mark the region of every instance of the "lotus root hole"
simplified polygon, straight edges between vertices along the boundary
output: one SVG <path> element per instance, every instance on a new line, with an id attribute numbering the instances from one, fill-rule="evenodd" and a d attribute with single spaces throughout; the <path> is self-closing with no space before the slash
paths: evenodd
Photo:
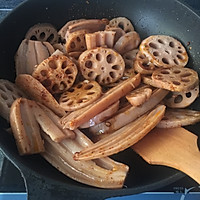
<path id="1" fill-rule="evenodd" d="M 190 80 L 186 78 L 182 78 L 181 81 L 186 83 L 190 82 Z"/>
<path id="2" fill-rule="evenodd" d="M 178 74 L 182 72 L 179 70 L 176 70 L 172 71 L 176 74 Z"/>
<path id="3" fill-rule="evenodd" d="M 181 75 L 182 78 L 188 77 L 192 75 L 190 72 L 188 72 Z"/>
<path id="4" fill-rule="evenodd" d="M 162 69 L 161 74 L 169 74 L 171 73 L 167 70 L 163 70 Z"/>
<path id="5" fill-rule="evenodd" d="M 92 71 L 88 73 L 88 77 L 93 79 L 95 76 L 95 72 Z"/>
<path id="6" fill-rule="evenodd" d="M 156 44 L 152 42 L 151 43 L 150 41 L 149 46 L 154 49 L 158 49 L 158 48 L 157 44 Z"/>
<path id="7" fill-rule="evenodd" d="M 71 106 L 73 103 L 72 99 L 71 101 L 70 99 L 67 103 L 68 106 Z"/>
<path id="8" fill-rule="evenodd" d="M 72 50 L 73 49 L 76 47 L 76 46 L 74 42 L 71 42 L 70 46 Z"/>
<path id="9" fill-rule="evenodd" d="M 116 78 L 116 73 L 111 71 L 109 74 L 112 78 Z"/>
<path id="10" fill-rule="evenodd" d="M 40 73 L 42 76 L 46 76 L 47 74 L 47 70 L 41 70 Z"/>
<path id="11" fill-rule="evenodd" d="M 82 99 L 78 99 L 77 102 L 78 103 L 82 103 L 87 101 L 89 99 L 85 98 L 80 98 Z"/>
<path id="12" fill-rule="evenodd" d="M 175 46 L 174 42 L 171 41 L 169 44 L 170 47 L 174 48 Z"/>
<path id="13" fill-rule="evenodd" d="M 179 54 L 177 56 L 178 59 L 183 60 L 183 56 Z"/>
<path id="14" fill-rule="evenodd" d="M 48 64 L 50 68 L 55 69 L 57 68 L 57 66 L 54 60 L 50 60 Z"/>
<path id="15" fill-rule="evenodd" d="M 87 60 L 85 63 L 85 67 L 91 69 L 93 65 L 93 62 L 91 60 Z"/>
<path id="16" fill-rule="evenodd" d="M 190 92 L 188 92 L 184 95 L 188 98 L 190 98 L 192 95 L 192 93 Z"/>
<path id="17" fill-rule="evenodd" d="M 107 55 L 106 59 L 109 64 L 114 63 L 115 59 L 115 56 L 112 54 L 108 54 L 110 55 Z"/>
<path id="18" fill-rule="evenodd" d="M 5 83 L 5 87 L 10 91 L 13 92 L 13 89 L 10 85 L 6 84 Z"/>
<path id="19" fill-rule="evenodd" d="M 40 33 L 39 39 L 40 38 L 42 40 L 45 38 L 46 34 L 44 32 Z"/>
<path id="20" fill-rule="evenodd" d="M 159 56 L 159 52 L 155 51 L 153 53 L 154 56 Z"/>
<path id="21" fill-rule="evenodd" d="M 54 91 L 54 92 L 58 90 L 59 88 L 58 84 L 54 84 L 52 87 L 52 91 Z"/>
<path id="22" fill-rule="evenodd" d="M 89 90 L 93 88 L 94 86 L 91 84 L 87 84 L 84 88 L 85 90 Z"/>
<path id="23" fill-rule="evenodd" d="M 177 52 L 181 54 L 184 52 L 180 50 Z"/>
<path id="24" fill-rule="evenodd" d="M 101 61 L 102 57 L 103 56 L 99 53 L 96 54 L 96 59 L 97 61 Z"/>
<path id="25" fill-rule="evenodd" d="M 64 69 L 67 67 L 67 61 L 64 61 L 62 64 L 61 68 Z"/>
<path id="26" fill-rule="evenodd" d="M 69 101 L 69 98 L 64 98 L 66 97 L 62 98 L 62 102 L 66 102 Z"/>
<path id="27" fill-rule="evenodd" d="M 164 51 L 168 54 L 169 54 L 171 53 L 167 50 Z"/>
<path id="28" fill-rule="evenodd" d="M 179 65 L 179 61 L 178 63 L 177 59 L 175 59 L 173 60 L 176 65 Z"/>
<path id="29" fill-rule="evenodd" d="M 148 69 L 149 67 L 149 65 L 147 61 L 142 63 L 143 68 L 144 68 Z"/>
<path id="30" fill-rule="evenodd" d="M 81 41 L 80 37 L 78 37 L 75 39 L 79 42 L 81 42 Z"/>
<path id="31" fill-rule="evenodd" d="M 158 39 L 158 42 L 162 44 L 164 44 L 164 41 L 160 39 Z"/>
<path id="32" fill-rule="evenodd" d="M 34 35 L 33 34 L 30 38 L 30 40 L 32 40 L 37 41 L 37 37 Z"/>
<path id="33" fill-rule="evenodd" d="M 138 57 L 141 59 L 145 59 L 146 57 L 146 56 L 142 54 Z"/>
<path id="34" fill-rule="evenodd" d="M 54 38 L 54 34 L 52 34 L 47 38 L 47 42 L 51 43 L 52 42 Z"/>
<path id="35" fill-rule="evenodd" d="M 118 26 L 122 29 L 124 30 L 124 23 L 123 22 L 119 22 Z"/>
<path id="36" fill-rule="evenodd" d="M 76 87 L 79 89 L 83 86 L 80 82 Z"/>
<path id="37" fill-rule="evenodd" d="M 74 92 L 74 88 L 70 88 L 69 87 L 68 92 L 72 92 L 70 93 Z"/>
<path id="38" fill-rule="evenodd" d="M 176 81 L 171 82 L 175 85 L 180 85 L 181 83 L 177 81 Z"/>
<path id="39" fill-rule="evenodd" d="M 51 85 L 51 80 L 46 79 L 42 81 L 42 84 L 46 87 L 52 86 Z"/>
<path id="40" fill-rule="evenodd" d="M 9 99 L 8 98 L 5 94 L 1 94 L 1 97 L 5 100 Z"/>
<path id="41" fill-rule="evenodd" d="M 167 58 L 162 58 L 162 62 L 166 64 L 169 64 L 169 62 Z"/>
<path id="42" fill-rule="evenodd" d="M 183 99 L 182 95 L 179 95 L 175 97 L 174 102 L 175 103 L 181 103 Z"/>
<path id="43" fill-rule="evenodd" d="M 116 70 L 120 70 L 120 66 L 118 65 L 114 65 L 113 64 L 112 69 Z"/>
<path id="44" fill-rule="evenodd" d="M 72 74 L 71 68 L 70 70 L 69 68 L 65 70 L 65 74 L 70 75 L 68 74 Z"/>
<path id="45" fill-rule="evenodd" d="M 88 92 L 87 95 L 91 95 L 95 94 L 95 92 Z"/>

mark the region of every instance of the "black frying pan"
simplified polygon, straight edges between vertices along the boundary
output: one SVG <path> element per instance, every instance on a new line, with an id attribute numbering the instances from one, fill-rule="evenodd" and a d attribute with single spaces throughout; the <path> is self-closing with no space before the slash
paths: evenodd
<path id="1" fill-rule="evenodd" d="M 0 77 L 14 81 L 15 77 L 14 60 L 14 56 L 17 49 L 27 30 L 33 25 L 40 22 L 48 22 L 53 24 L 59 29 L 67 20 L 82 18 L 112 18 L 118 16 L 125 16 L 132 20 L 136 30 L 139 32 L 142 39 L 153 34 L 164 34 L 173 36 L 182 41 L 189 53 L 190 59 L 188 66 L 199 71 L 200 61 L 200 41 L 199 37 L 200 23 L 200 18 L 187 7 L 182 4 L 178 1 L 172 0 L 165 1 L 153 0 L 92 0 L 87 1 L 83 0 L 30 0 L 13 11 L 0 25 Z M 179 179 L 184 176 L 181 172 L 167 167 L 159 166 L 151 166 L 146 163 L 136 154 L 131 150 L 127 150 L 113 157 L 114 159 L 124 162 L 130 166 L 130 170 L 124 188 L 114 190 L 93 188 L 76 182 L 65 176 L 51 166 L 42 158 L 38 155 L 23 157 L 19 157 L 14 140 L 10 135 L 2 129 L 8 126 L 4 120 L 0 119 L 1 128 L 0 129 L 0 147 L 5 154 L 19 169 L 24 177 L 28 192 L 28 198 L 32 200 L 49 199 L 103 199 L 107 197 L 118 196 L 138 193 L 153 190 L 167 185 Z M 198 124 L 189 128 L 197 134 L 200 125 Z M 198 99 L 192 107 L 200 111 L 200 104 Z"/>

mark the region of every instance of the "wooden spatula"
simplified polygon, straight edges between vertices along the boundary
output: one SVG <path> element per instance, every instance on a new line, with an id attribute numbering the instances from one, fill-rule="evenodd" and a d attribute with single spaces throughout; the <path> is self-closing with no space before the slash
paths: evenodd
<path id="1" fill-rule="evenodd" d="M 185 129 L 181 127 L 179 128 L 173 128 L 167 129 L 155 128 L 147 135 L 132 147 L 140 156 L 150 164 L 155 164 L 168 166 L 179 170 L 183 172 L 192 178 L 200 184 L 200 152 L 197 145 L 197 136 Z"/>

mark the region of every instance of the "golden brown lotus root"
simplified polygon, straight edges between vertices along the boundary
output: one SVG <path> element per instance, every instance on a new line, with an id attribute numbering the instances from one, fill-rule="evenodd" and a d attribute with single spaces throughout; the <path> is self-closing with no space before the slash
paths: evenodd
<path id="1" fill-rule="evenodd" d="M 79 83 L 72 87 L 67 91 L 62 94 L 59 100 L 60 106 L 67 111 L 73 111 L 79 109 L 88 105 L 92 103 L 101 96 L 102 92 L 101 87 L 96 81 L 92 81 L 84 80 L 83 82 L 79 82 Z"/>
<path id="2" fill-rule="evenodd" d="M 164 35 L 154 35 L 147 38 L 141 42 L 140 47 L 140 51 L 147 56 L 152 63 L 158 66 L 165 67 L 169 68 L 167 67 L 178 66 L 183 67 L 187 64 L 188 60 L 188 56 L 186 50 L 183 45 L 179 41 L 172 37 Z"/>
<path id="3" fill-rule="evenodd" d="M 139 51 L 136 56 L 136 58 L 134 64 L 134 68 L 137 73 L 139 73 L 147 75 L 151 75 L 156 66 L 152 63 L 149 60 L 145 55 L 146 54 L 143 54 Z"/>
<path id="4" fill-rule="evenodd" d="M 82 53 L 79 58 L 79 64 L 80 70 L 85 79 L 98 81 L 97 82 L 102 85 L 107 85 L 115 82 L 123 76 L 125 65 L 124 61 L 121 55 L 113 50 L 108 48 L 99 47 L 99 48 L 88 50 Z"/>
<path id="5" fill-rule="evenodd" d="M 153 72 L 152 77 L 153 84 L 160 88 L 166 89 L 172 91 L 183 92 L 187 92 L 192 89 L 198 84 L 199 84 L 199 81 L 197 72 L 189 68 L 174 67 L 170 68 L 163 68 L 157 69 Z"/>
<path id="6" fill-rule="evenodd" d="M 76 78 L 77 74 L 78 71 L 75 63 L 67 57 L 62 55 L 54 55 L 45 60 L 37 66 L 35 70 L 32 74 L 33 77 L 41 82 L 52 94 L 61 93 L 66 90 L 70 88 L 73 84 Z"/>
<path id="7" fill-rule="evenodd" d="M 85 35 L 88 32 L 85 30 L 79 30 L 81 31 L 76 31 L 72 33 L 66 34 L 65 39 L 66 39 L 66 43 L 65 45 L 66 51 L 67 53 L 71 52 L 75 52 L 80 51 L 82 52 L 87 49 L 86 48 Z"/>

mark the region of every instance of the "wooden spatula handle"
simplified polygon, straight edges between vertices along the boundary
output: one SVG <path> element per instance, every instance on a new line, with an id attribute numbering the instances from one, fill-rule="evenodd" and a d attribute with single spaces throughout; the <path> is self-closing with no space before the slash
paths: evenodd
<path id="1" fill-rule="evenodd" d="M 143 157 L 144 160 L 151 164 L 163 165 L 175 168 L 185 173 L 196 181 L 200 184 L 200 153 L 197 144 L 197 137 L 196 135 L 181 127 L 179 128 L 161 129 L 157 128 L 153 129 L 150 133 L 132 147 L 139 155 Z"/>

